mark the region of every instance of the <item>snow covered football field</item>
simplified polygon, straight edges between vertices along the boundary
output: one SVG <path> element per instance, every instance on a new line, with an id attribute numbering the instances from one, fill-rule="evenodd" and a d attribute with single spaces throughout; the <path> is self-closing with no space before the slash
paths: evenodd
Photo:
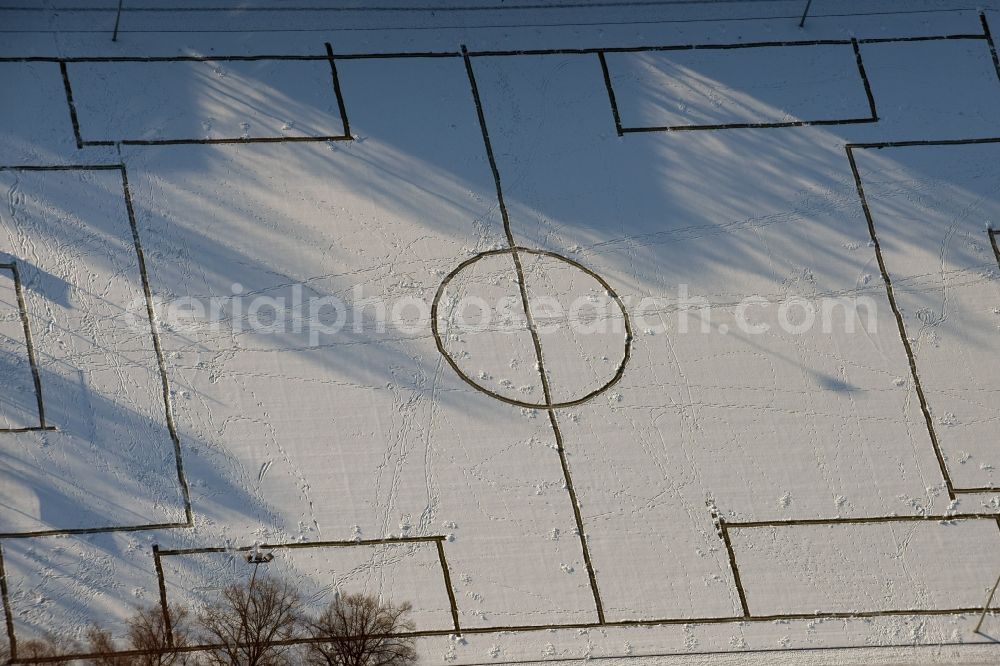
<path id="1" fill-rule="evenodd" d="M 799 663 L 819 651 L 836 663 L 916 655 L 945 661 L 1000 661 L 1000 616 L 988 614 L 980 636 L 972 631 L 1000 569 L 1000 69 L 992 30 L 1000 33 L 1000 3 L 975 9 L 945 0 L 816 0 L 804 29 L 797 26 L 803 2 L 598 2 L 525 9 L 498 3 L 457 3 L 458 11 L 388 2 L 362 12 L 306 0 L 280 11 L 264 0 L 227 6 L 129 1 L 114 43 L 115 2 L 47 1 L 35 7 L 0 1 L 0 581 L 8 645 L 52 633 L 78 638 L 94 622 L 119 636 L 136 605 L 210 603 L 227 583 L 250 575 L 244 551 L 259 545 L 276 555 L 264 570 L 297 581 L 317 607 L 344 590 L 412 602 L 423 662 L 464 664 L 753 652 L 762 663 Z"/>

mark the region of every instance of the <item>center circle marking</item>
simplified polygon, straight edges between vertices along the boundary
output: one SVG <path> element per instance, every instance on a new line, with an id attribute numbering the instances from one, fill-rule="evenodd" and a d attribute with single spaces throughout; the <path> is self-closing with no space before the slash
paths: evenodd
<path id="1" fill-rule="evenodd" d="M 620 381 L 630 357 L 633 336 L 629 317 L 621 298 L 600 275 L 576 261 L 553 252 L 518 247 L 482 252 L 462 262 L 444 278 L 435 295 L 431 310 L 431 327 L 437 348 L 448 363 L 461 379 L 474 388 L 498 400 L 521 407 L 535 409 L 549 409 L 571 407 L 584 403 L 606 391 Z M 585 274 L 597 282 L 620 311 L 624 327 L 624 338 L 622 342 L 621 360 L 610 379 L 597 388 L 581 396 L 566 400 L 547 402 L 535 402 L 515 399 L 497 392 L 487 387 L 466 372 L 448 350 L 443 340 L 439 322 L 439 308 L 448 286 L 458 275 L 475 264 L 489 257 L 508 255 L 514 256 L 515 252 L 518 256 L 527 255 L 550 258 L 564 263 Z M 540 362 L 544 365 L 544 355 Z M 540 366 L 539 372 L 544 372 Z"/>

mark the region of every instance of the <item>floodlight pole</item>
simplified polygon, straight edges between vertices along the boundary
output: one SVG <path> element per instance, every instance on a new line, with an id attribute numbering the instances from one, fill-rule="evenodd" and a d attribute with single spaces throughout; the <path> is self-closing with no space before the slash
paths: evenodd
<path id="1" fill-rule="evenodd" d="M 253 569 L 251 579 L 248 588 L 248 597 L 252 596 L 253 589 L 255 582 L 256 577 L 260 563 L 258 560 L 253 560 Z"/>
<path id="2" fill-rule="evenodd" d="M 799 23 L 799 27 L 803 28 L 809 11 L 813 0 L 807 0 L 804 10 Z"/>
<path id="3" fill-rule="evenodd" d="M 249 634 L 248 620 L 249 608 L 252 601 L 253 590 L 258 569 L 260 562 L 248 555 L 247 561 L 252 562 L 254 566 L 251 578 L 249 584 L 243 609 L 242 610 L 240 618 L 241 625 L 236 637 L 236 645 L 239 646 L 241 638 L 243 634 Z"/>
<path id="4" fill-rule="evenodd" d="M 974 630 L 975 633 L 979 634 L 986 615 L 989 610 L 998 586 L 1000 586 L 1000 577 L 999 575 L 996 581 L 992 588 L 986 601 L 981 615 Z"/>
<path id="5" fill-rule="evenodd" d="M 123 0 L 119 0 L 118 5 L 115 24 L 114 29 L 112 41 L 115 42 L 117 41 L 118 31 L 119 30 L 120 18 L 122 10 Z"/>
<path id="6" fill-rule="evenodd" d="M 256 546 L 245 555 L 246 562 L 253 564 L 253 570 L 247 592 L 246 599 L 241 617 L 241 623 L 240 632 L 237 636 L 237 644 L 239 644 L 240 634 L 244 633 L 249 634 L 249 629 L 247 625 L 248 621 L 249 608 L 252 601 L 252 596 L 259 566 L 263 563 L 267 563 L 273 560 L 273 553 L 261 553 Z"/>
<path id="7" fill-rule="evenodd" d="M 260 564 L 265 563 L 270 563 L 273 559 L 273 553 L 262 553 L 257 549 L 255 548 L 246 555 L 247 562 L 253 564 L 254 568 L 252 574 L 248 589 L 248 599 L 252 594 L 258 570 Z"/>

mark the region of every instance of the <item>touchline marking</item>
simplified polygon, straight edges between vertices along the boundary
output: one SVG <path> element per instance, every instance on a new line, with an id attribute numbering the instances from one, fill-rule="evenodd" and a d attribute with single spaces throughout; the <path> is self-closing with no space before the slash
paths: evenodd
<path id="1" fill-rule="evenodd" d="M 833 125 L 877 122 L 877 115 L 858 47 L 859 44 L 943 40 L 982 39 L 988 42 L 995 67 L 1000 78 L 1000 64 L 984 11 L 980 13 L 983 34 L 957 34 L 911 37 L 892 37 L 861 39 L 793 40 L 721 44 L 694 44 L 621 47 L 549 49 L 463 51 L 457 52 L 398 52 L 334 54 L 328 42 L 326 55 L 297 55 L 281 54 L 259 55 L 179 56 L 97 56 L 63 57 L 40 56 L 0 57 L 0 62 L 48 62 L 59 63 L 77 147 L 123 145 L 152 146 L 187 144 L 231 144 L 285 142 L 315 142 L 352 140 L 350 129 L 335 63 L 337 59 L 460 57 L 476 57 L 534 55 L 598 54 L 603 70 L 618 134 L 662 131 L 794 127 L 809 125 Z M 164 62 L 229 62 L 262 60 L 297 61 L 328 60 L 331 65 L 334 87 L 344 129 L 344 135 L 309 137 L 241 137 L 214 139 L 114 140 L 83 140 L 67 68 L 67 63 Z M 780 123 L 740 123 L 716 125 L 638 128 L 622 128 L 608 68 L 604 54 L 652 51 L 737 49 L 777 46 L 841 45 L 852 44 L 857 54 L 858 64 L 872 111 L 872 117 L 835 120 L 799 121 Z"/>
<path id="2" fill-rule="evenodd" d="M 615 621 L 600 623 L 575 623 L 544 625 L 520 625 L 466 628 L 461 633 L 467 635 L 550 632 L 560 630 L 580 630 L 610 628 L 634 628 L 679 625 L 708 624 L 712 625 L 821 620 L 861 620 L 882 617 L 909 617 L 916 618 L 949 615 L 970 615 L 977 616 L 983 611 L 982 606 L 941 610 L 900 610 L 842 613 L 822 613 L 778 615 L 743 617 L 721 617 Z M 12 660 L 15 664 L 61 663 L 73 659 L 91 659 L 111 656 L 120 657 L 151 655 L 170 653 L 189 653 L 202 652 L 226 647 L 220 644 L 202 644 L 176 647 L 170 650 L 133 650 L 97 653 L 84 653 Z M 426 630 L 391 634 L 372 634 L 368 638 L 423 638 L 456 636 L 453 630 Z M 329 642 L 328 638 L 303 638 L 266 642 L 267 647 L 278 647 L 302 645 Z M 992 607 L 986 611 L 990 616 L 1000 614 L 1000 608 Z M 740 654 L 744 651 L 730 651 L 722 653 L 711 652 L 707 654 Z M 608 657 L 617 659 L 640 657 L 644 655 Z M 797 651 L 793 648 L 787 650 L 777 648 L 774 652 Z M 877 645 L 864 647 L 893 647 Z M 816 649 L 839 649 L 833 647 Z M 247 644 L 237 644 L 243 648 Z M 957 643 L 939 643 L 952 645 Z"/>
<path id="3" fill-rule="evenodd" d="M 827 45 L 850 45 L 853 39 L 828 39 L 824 40 L 788 40 L 715 44 L 682 44 L 538 49 L 484 50 L 451 51 L 377 52 L 334 53 L 333 60 L 402 58 L 462 58 L 466 54 L 471 57 L 502 57 L 528 55 L 575 55 L 656 51 L 695 50 L 723 50 L 765 47 Z M 129 62 L 143 63 L 164 62 L 223 62 L 273 60 L 296 61 L 320 61 L 329 59 L 330 55 L 292 54 L 251 54 L 253 55 L 166 56 L 0 56 L 0 63 L 10 62 L 23 63 L 35 62 L 64 63 L 106 63 Z M 879 44 L 901 42 L 954 40 L 993 40 L 987 33 L 863 38 L 855 40 L 860 44 Z"/>
<path id="4" fill-rule="evenodd" d="M 984 39 L 984 34 L 951 34 L 943 35 L 912 37 L 894 37 L 859 39 L 787 40 L 727 43 L 722 44 L 710 43 L 626 46 L 622 47 L 595 47 L 544 49 L 498 50 L 469 51 L 470 57 L 499 57 L 525 55 L 574 55 L 608 53 L 624 53 L 699 50 L 728 50 L 752 48 L 833 45 L 849 45 L 856 40 L 859 44 L 922 41 L 955 40 L 973 40 Z M 367 57 L 360 54 L 354 57 Z"/>
<path id="5" fill-rule="evenodd" d="M 953 514 L 921 515 L 903 515 L 872 517 L 800 519 L 757 521 L 733 521 L 725 523 L 725 527 L 729 529 L 793 526 L 826 525 L 883 524 L 901 522 L 933 522 L 944 523 L 963 520 L 988 520 L 995 521 L 1000 520 L 1000 515 L 993 513 L 957 513 Z"/>
<path id="6" fill-rule="evenodd" d="M 559 658 L 560 662 L 579 662 L 602 661 L 638 658 L 713 656 L 766 654 L 799 652 L 808 653 L 832 650 L 874 650 L 898 648 L 916 649 L 925 648 L 940 649 L 940 645 L 960 645 L 964 647 L 987 647 L 995 651 L 996 641 L 984 640 L 955 643 L 918 644 L 910 643 L 891 643 L 871 645 L 846 645 L 822 647 L 769 648 L 722 651 L 699 651 L 646 654 L 636 654 L 629 656 L 596 656 Z M 55 657 L 31 658 L 8 662 L 19 664 L 60 663 L 67 659 L 99 658 L 113 656 L 125 657 L 132 656 L 145 656 L 161 654 L 161 652 L 133 650 L 110 653 L 93 653 Z M 553 660 L 539 659 L 463 663 L 463 666 L 491 666 L 498 664 L 538 665 Z M 206 645 L 172 649 L 169 653 L 187 653 L 205 651 L 219 646 Z M 296 643 L 279 642 L 272 645 L 294 645 L 311 643 L 316 640 L 304 639 Z M 399 635 L 373 636 L 377 638 L 397 638 L 413 636 L 413 634 Z M 582 629 L 595 627 L 577 627 Z M 990 611 L 991 616 L 997 611 Z"/>
<path id="7" fill-rule="evenodd" d="M 134 532 L 166 529 L 191 528 L 193 523 L 187 522 L 169 522 L 171 523 L 144 524 L 115 527 L 102 527 L 44 530 L 24 532 L 0 533 L 0 540 L 33 538 L 37 537 L 82 535 L 111 533 L 116 532 Z"/>

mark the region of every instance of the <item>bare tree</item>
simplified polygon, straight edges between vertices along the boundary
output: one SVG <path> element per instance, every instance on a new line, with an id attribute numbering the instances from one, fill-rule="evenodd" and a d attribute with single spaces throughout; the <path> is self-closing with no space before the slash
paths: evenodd
<path id="1" fill-rule="evenodd" d="M 86 631 L 86 653 L 98 655 L 85 661 L 92 666 L 130 666 L 134 662 L 128 657 L 115 656 L 119 649 L 115 644 L 110 632 L 93 625 Z"/>
<path id="2" fill-rule="evenodd" d="M 109 632 L 92 625 L 86 632 L 87 653 L 95 655 L 86 661 L 92 666 L 184 666 L 193 660 L 188 653 L 176 651 L 178 647 L 184 647 L 190 644 L 188 625 L 189 614 L 185 609 L 171 605 L 169 610 L 172 644 L 168 637 L 162 606 L 151 606 L 140 609 L 128 620 L 127 651 L 140 654 L 122 654 Z"/>
<path id="3" fill-rule="evenodd" d="M 199 621 L 206 643 L 217 646 L 207 652 L 206 659 L 212 666 L 282 666 L 289 663 L 290 646 L 274 643 L 293 639 L 300 620 L 301 599 L 298 591 L 286 582 L 263 578 L 250 580 L 249 584 L 234 584 L 224 590 L 220 602 L 210 606 L 201 614 Z"/>
<path id="4" fill-rule="evenodd" d="M 128 641 L 130 649 L 145 653 L 135 657 L 132 662 L 138 666 L 183 666 L 194 661 L 190 653 L 176 650 L 191 645 L 189 614 L 187 610 L 175 605 L 170 605 L 167 612 L 170 629 L 169 635 L 173 640 L 168 640 L 167 626 L 162 607 L 158 606 L 151 606 L 138 610 L 128 621 Z"/>
<path id="5" fill-rule="evenodd" d="M 305 621 L 311 639 L 331 639 L 313 642 L 306 646 L 305 657 L 307 663 L 316 666 L 408 666 L 417 662 L 417 656 L 413 637 L 402 635 L 414 631 L 415 626 L 409 616 L 413 608 L 409 602 L 395 606 L 361 594 L 340 595 L 316 618 Z"/>
<path id="6" fill-rule="evenodd" d="M 77 651 L 78 646 L 74 643 L 51 635 L 41 639 L 34 639 L 18 642 L 16 648 L 16 655 L 18 660 L 39 658 L 54 659 L 45 663 L 59 666 L 69 664 L 73 661 L 69 658 L 63 659 L 57 659 L 60 655 L 70 654 Z"/>
<path id="7" fill-rule="evenodd" d="M 140 654 L 115 657 L 109 656 L 107 661 L 94 661 L 95 666 L 184 666 L 194 662 L 194 657 L 189 653 L 177 649 L 191 645 L 189 622 L 190 615 L 186 609 L 171 604 L 168 609 L 168 617 L 164 618 L 162 606 L 147 606 L 136 611 L 128 621 L 128 649 Z M 168 618 L 170 623 L 170 633 L 166 630 Z M 90 642 L 93 647 L 95 643 L 92 637 Z"/>

